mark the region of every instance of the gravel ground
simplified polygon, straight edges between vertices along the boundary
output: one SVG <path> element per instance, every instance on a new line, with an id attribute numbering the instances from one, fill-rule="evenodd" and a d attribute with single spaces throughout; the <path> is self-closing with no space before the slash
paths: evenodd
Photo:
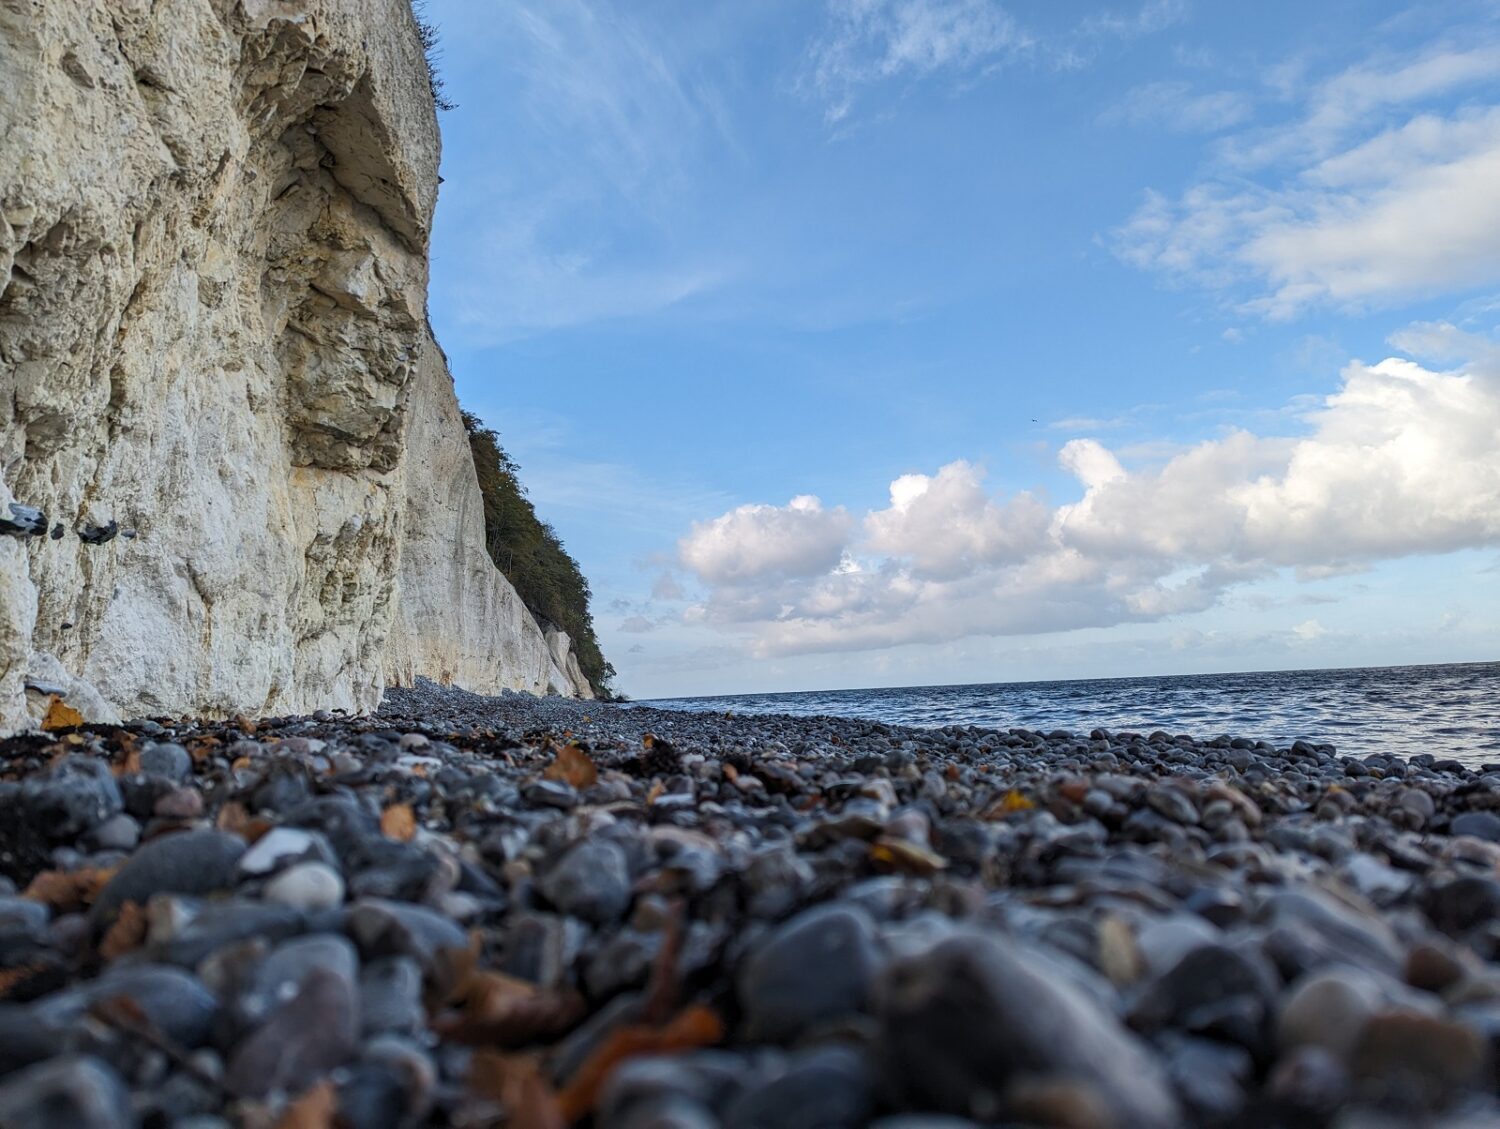
<path id="1" fill-rule="evenodd" d="M 490 699 L 425 684 L 391 692 L 380 715 L 96 726 L 0 741 L 0 1127 L 52 1127 L 601 1126 L 615 1129 L 956 1128 L 971 1124 L 1158 1129 L 1174 1126 L 1472 1127 L 1500 1125 L 1495 1053 L 1500 1043 L 1500 775 L 1422 757 L 1341 758 L 1330 747 L 1152 734 L 909 729 L 842 719 L 694 714 L 515 696 Z"/>

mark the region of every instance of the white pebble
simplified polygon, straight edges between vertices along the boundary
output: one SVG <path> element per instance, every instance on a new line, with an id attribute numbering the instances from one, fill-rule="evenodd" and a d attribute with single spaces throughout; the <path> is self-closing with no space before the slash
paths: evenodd
<path id="1" fill-rule="evenodd" d="M 296 828 L 278 826 L 262 836 L 241 858 L 238 865 L 241 872 L 250 875 L 259 875 L 271 873 L 292 860 L 307 855 L 315 848 L 315 841 L 310 833 Z"/>
<path id="2" fill-rule="evenodd" d="M 321 862 L 304 862 L 291 867 L 279 874 L 266 885 L 263 896 L 265 901 L 301 910 L 317 910 L 337 907 L 344 899 L 345 885 L 341 876 L 333 867 Z"/>

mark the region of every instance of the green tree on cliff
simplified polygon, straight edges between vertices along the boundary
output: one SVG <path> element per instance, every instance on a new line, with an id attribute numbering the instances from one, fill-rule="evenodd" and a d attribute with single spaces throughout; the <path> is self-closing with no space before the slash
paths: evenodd
<path id="1" fill-rule="evenodd" d="M 501 448 L 498 435 L 474 415 L 465 411 L 463 415 L 483 499 L 487 550 L 494 563 L 513 585 L 527 607 L 544 626 L 554 626 L 568 633 L 572 641 L 582 671 L 597 694 L 609 695 L 609 682 L 616 672 L 604 658 L 594 631 L 589 603 L 591 594 L 588 582 L 550 525 L 539 519 L 518 478 L 518 466 Z"/>

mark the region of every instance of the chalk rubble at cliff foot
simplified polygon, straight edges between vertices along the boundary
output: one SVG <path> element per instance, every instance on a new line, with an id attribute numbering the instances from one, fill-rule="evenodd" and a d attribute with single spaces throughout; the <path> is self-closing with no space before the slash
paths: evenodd
<path id="1" fill-rule="evenodd" d="M 588 694 L 564 636 L 548 636 L 486 557 L 478 486 L 445 361 L 426 324 L 427 242 L 436 195 L 439 140 L 425 61 L 408 0 L 198 0 L 167 4 L 0 1 L 0 492 L 0 518 L 13 503 L 43 512 L 49 531 L 0 534 L 0 731 L 28 725 L 58 694 L 93 720 L 155 714 L 254 715 L 322 708 L 373 709 L 386 683 L 423 675 L 480 689 Z"/>

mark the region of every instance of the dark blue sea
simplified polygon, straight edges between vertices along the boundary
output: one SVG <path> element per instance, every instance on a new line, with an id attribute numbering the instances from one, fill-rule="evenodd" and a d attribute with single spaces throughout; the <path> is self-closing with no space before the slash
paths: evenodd
<path id="1" fill-rule="evenodd" d="M 655 700 L 641 704 L 680 710 L 856 717 L 914 726 L 974 725 L 989 728 L 1166 731 L 1207 738 L 1223 734 L 1269 740 L 1282 747 L 1297 739 L 1334 744 L 1342 754 L 1393 753 L 1407 757 L 1425 752 L 1474 764 L 1500 763 L 1500 662 L 1419 666 L 1030 682 L 739 695 Z"/>

